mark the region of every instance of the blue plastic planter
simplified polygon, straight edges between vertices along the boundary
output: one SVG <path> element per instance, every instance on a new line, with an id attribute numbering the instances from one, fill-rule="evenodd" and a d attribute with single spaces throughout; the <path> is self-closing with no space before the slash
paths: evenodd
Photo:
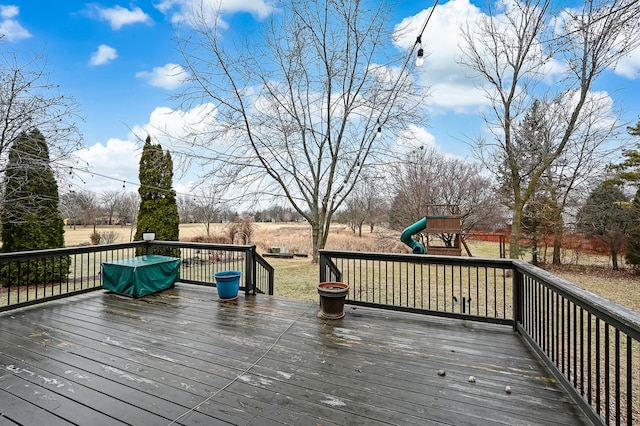
<path id="1" fill-rule="evenodd" d="M 220 299 L 229 300 L 237 298 L 239 289 L 240 282 L 241 272 L 237 271 L 224 271 L 222 272 L 218 272 L 214 274 L 216 285 Z"/>

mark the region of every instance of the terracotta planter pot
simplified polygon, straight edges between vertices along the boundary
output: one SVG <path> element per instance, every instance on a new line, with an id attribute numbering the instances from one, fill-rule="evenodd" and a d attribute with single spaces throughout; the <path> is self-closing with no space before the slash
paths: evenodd
<path id="1" fill-rule="evenodd" d="M 321 316 L 326 319 L 339 319 L 345 317 L 344 308 L 344 304 L 349 291 L 349 286 L 346 284 L 338 282 L 325 282 L 319 284 L 317 288 L 320 296 Z"/>

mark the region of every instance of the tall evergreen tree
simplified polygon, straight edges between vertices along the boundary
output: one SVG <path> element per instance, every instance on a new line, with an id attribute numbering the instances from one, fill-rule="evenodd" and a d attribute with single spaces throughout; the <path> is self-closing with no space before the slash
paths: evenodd
<path id="1" fill-rule="evenodd" d="M 47 142 L 39 130 L 35 129 L 28 133 L 22 131 L 12 143 L 5 172 L 3 189 L 4 195 L 2 206 L 2 252 L 11 252 L 64 247 L 64 224 L 58 206 L 59 197 L 57 184 L 51 167 Z M 16 275 L 18 271 L 14 269 L 10 278 L 8 274 L 9 268 L 2 268 L 2 284 L 7 285 L 19 282 L 23 284 L 58 281 L 68 274 L 69 259 L 64 256 L 41 268 L 32 268 L 22 269 L 21 276 Z"/>
<path id="2" fill-rule="evenodd" d="M 140 160 L 139 173 L 140 187 L 138 191 L 140 196 L 140 204 L 138 214 L 135 240 L 142 240 L 142 234 L 147 231 L 154 232 L 157 240 L 170 241 L 179 241 L 179 215 L 175 192 L 172 187 L 173 171 L 173 162 L 169 152 L 163 152 L 161 144 L 151 144 L 151 138 L 147 136 Z M 180 254 L 178 249 L 160 247 L 154 250 L 155 254 L 176 256 Z M 137 254 L 142 254 L 140 250 Z"/>
<path id="3" fill-rule="evenodd" d="M 626 261 L 630 264 L 637 268 L 640 267 L 640 144 L 636 144 L 634 148 L 623 150 L 622 154 L 625 159 L 622 163 L 613 166 L 613 169 L 617 171 L 616 180 L 622 182 L 629 183 L 636 186 L 636 193 L 630 208 L 631 221 L 628 232 L 627 249 Z M 635 126 L 626 128 L 631 136 L 640 136 L 640 119 Z"/>
<path id="4" fill-rule="evenodd" d="M 613 269 L 618 271 L 618 255 L 624 246 L 628 229 L 631 223 L 630 210 L 627 205 L 629 201 L 618 184 L 611 181 L 605 181 L 598 186 L 589 196 L 585 204 L 581 209 L 579 213 L 578 228 L 585 234 L 601 241 L 607 245 L 610 251 Z"/>
<path id="5" fill-rule="evenodd" d="M 631 205 L 630 212 L 630 223 L 627 238 L 627 248 L 626 261 L 636 269 L 640 268 L 640 188 L 636 193 Z"/>

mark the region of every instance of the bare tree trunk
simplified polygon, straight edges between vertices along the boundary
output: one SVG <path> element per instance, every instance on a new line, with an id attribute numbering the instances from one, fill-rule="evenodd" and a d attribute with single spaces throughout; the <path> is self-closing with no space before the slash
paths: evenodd
<path id="1" fill-rule="evenodd" d="M 613 270 L 619 270 L 618 259 L 618 251 L 612 248 L 610 253 L 611 255 L 612 262 L 612 266 Z"/>
<path id="2" fill-rule="evenodd" d="M 516 201 L 513 206 L 512 219 L 510 239 L 509 248 L 509 255 L 511 259 L 519 259 L 520 255 L 520 240 L 522 233 L 522 220 L 523 216 L 524 204 L 520 199 L 520 198 L 516 196 Z"/>
<path id="3" fill-rule="evenodd" d="M 509 251 L 509 255 L 511 259 L 519 259 L 520 251 L 520 240 L 522 229 L 522 210 L 514 210 L 512 218 L 511 232 L 510 237 Z"/>
<path id="4" fill-rule="evenodd" d="M 552 265 L 561 265 L 561 254 L 563 235 L 563 226 L 556 226 L 554 233 L 553 252 Z"/>
<path id="5" fill-rule="evenodd" d="M 319 249 L 325 247 L 321 243 L 321 232 L 319 223 L 313 223 L 312 226 L 312 263 L 317 264 L 319 263 Z"/>
<path id="6" fill-rule="evenodd" d="M 398 134 L 420 117 L 424 93 L 418 88 L 405 52 L 393 58 L 389 5 L 384 2 L 363 6 L 359 0 L 316 1 L 293 0 L 281 3 L 274 14 L 257 25 L 250 41 L 230 40 L 231 34 L 212 25 L 212 12 L 203 1 L 190 26 L 178 42 L 190 80 L 181 96 L 187 107 L 210 105 L 215 108 L 210 124 L 193 126 L 187 138 L 204 158 L 211 159 L 201 179 L 215 182 L 236 198 L 269 196 L 286 200 L 312 227 L 313 262 L 318 262 L 318 252 L 326 243 L 331 216 L 343 205 L 366 170 L 385 159 Z"/>

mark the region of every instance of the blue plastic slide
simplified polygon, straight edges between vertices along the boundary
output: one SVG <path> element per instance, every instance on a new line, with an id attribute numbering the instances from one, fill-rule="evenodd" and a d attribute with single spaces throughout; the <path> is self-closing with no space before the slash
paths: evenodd
<path id="1" fill-rule="evenodd" d="M 412 236 L 426 229 L 427 225 L 427 218 L 425 217 L 404 229 L 401 235 L 400 240 L 405 244 L 411 248 L 414 254 L 425 254 L 425 249 L 424 245 L 417 241 L 412 238 Z"/>

